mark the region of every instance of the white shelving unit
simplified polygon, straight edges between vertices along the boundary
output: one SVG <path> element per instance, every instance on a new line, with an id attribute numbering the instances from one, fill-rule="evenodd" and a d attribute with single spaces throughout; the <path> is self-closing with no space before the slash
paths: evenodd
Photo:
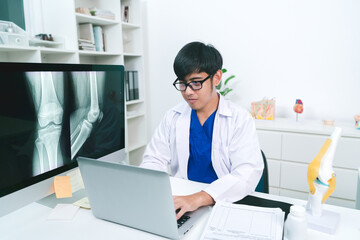
<path id="1" fill-rule="evenodd" d="M 28 34 L 32 36 L 41 32 L 29 32 L 35 29 L 44 33 L 51 33 L 54 37 L 59 36 L 65 40 L 61 48 L 57 48 L 56 44 L 49 45 L 49 47 L 17 47 L 0 45 L 0 62 L 61 63 L 88 64 L 124 65 L 126 71 L 138 71 L 139 85 L 139 100 L 130 101 L 125 103 L 126 115 L 126 149 L 128 153 L 128 160 L 130 164 L 138 165 L 141 161 L 144 150 L 147 142 L 146 129 L 147 125 L 146 120 L 145 84 L 144 80 L 143 47 L 141 19 L 141 5 L 140 0 L 67 0 L 59 1 L 25 0 L 25 12 L 26 27 L 30 26 Z M 82 23 L 91 23 L 96 26 L 101 26 L 105 35 L 105 52 L 85 51 L 78 49 L 78 25 Z M 96 7 L 97 9 L 108 10 L 115 14 L 115 20 L 111 20 L 103 18 L 78 13 L 74 12 L 77 7 L 84 7 L 89 8 Z M 123 10 L 124 6 L 129 6 L 129 22 L 123 22 Z"/>

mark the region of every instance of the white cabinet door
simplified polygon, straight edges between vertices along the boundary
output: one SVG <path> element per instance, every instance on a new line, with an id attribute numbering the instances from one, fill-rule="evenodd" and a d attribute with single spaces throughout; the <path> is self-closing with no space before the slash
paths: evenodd
<path id="1" fill-rule="evenodd" d="M 260 147 L 264 153 L 267 159 L 269 158 L 276 159 L 281 159 L 281 142 L 282 134 L 280 133 L 265 131 L 261 131 L 257 130 L 260 146 Z"/>
<path id="2" fill-rule="evenodd" d="M 299 162 L 310 163 L 318 153 L 325 142 L 327 137 L 319 135 L 295 134 L 297 133 L 284 133 L 282 139 L 282 158 L 283 160 Z"/>
<path id="3" fill-rule="evenodd" d="M 269 186 L 274 187 L 279 187 L 280 185 L 280 177 L 281 165 L 280 161 L 269 159 L 267 159 L 268 167 L 269 185 Z"/>
<path id="4" fill-rule="evenodd" d="M 334 166 L 353 169 L 358 169 L 360 166 L 360 139 L 350 138 L 341 138 L 338 144 L 337 149 L 335 154 L 334 165 Z"/>

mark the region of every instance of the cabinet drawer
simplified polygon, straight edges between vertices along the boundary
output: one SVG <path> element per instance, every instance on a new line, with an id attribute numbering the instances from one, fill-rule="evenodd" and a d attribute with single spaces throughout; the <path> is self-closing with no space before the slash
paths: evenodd
<path id="1" fill-rule="evenodd" d="M 275 160 L 267 159 L 268 167 L 269 185 L 270 186 L 275 187 L 279 187 L 280 185 L 280 170 L 281 172 L 280 166 L 280 162 Z"/>
<path id="2" fill-rule="evenodd" d="M 307 182 L 307 166 L 306 164 L 286 162 L 281 162 L 281 168 L 280 187 L 282 188 L 299 191 L 308 192 L 309 188 Z M 335 173 L 337 177 L 336 179 L 337 181 L 334 193 L 330 196 L 346 199 L 355 200 L 356 193 L 357 171 L 353 170 L 340 169 L 334 168 Z"/>
<path id="3" fill-rule="evenodd" d="M 337 198 L 330 196 L 326 202 L 326 204 L 329 204 L 343 207 L 354 208 L 355 204 L 355 202 L 351 200 L 348 200 Z M 294 198 L 302 199 L 307 201 L 308 199 L 308 194 L 303 192 L 293 191 L 291 190 L 281 189 L 279 193 L 280 196 L 284 196 Z"/>
<path id="4" fill-rule="evenodd" d="M 284 133 L 282 139 L 282 156 L 283 160 L 301 162 L 306 163 L 310 163 L 318 153 L 325 142 L 327 138 L 326 136 L 322 136 L 310 135 L 300 134 Z"/>
<path id="5" fill-rule="evenodd" d="M 335 155 L 334 162 L 334 166 L 348 168 L 354 169 L 358 169 L 360 166 L 360 139 L 348 138 L 341 138 L 338 144 Z"/>
<path id="6" fill-rule="evenodd" d="M 306 163 L 310 163 L 318 153 L 326 140 L 329 136 L 310 135 L 304 134 L 298 134 L 284 133 L 282 139 L 282 156 L 284 160 L 300 162 Z M 360 140 L 346 137 L 342 137 L 338 143 L 334 158 L 333 166 L 352 169 L 356 169 L 360 167 Z"/>
<path id="7" fill-rule="evenodd" d="M 266 157 L 266 158 L 281 159 L 281 144 L 282 134 L 273 132 L 257 130 L 260 146 L 260 147 L 263 151 Z"/>

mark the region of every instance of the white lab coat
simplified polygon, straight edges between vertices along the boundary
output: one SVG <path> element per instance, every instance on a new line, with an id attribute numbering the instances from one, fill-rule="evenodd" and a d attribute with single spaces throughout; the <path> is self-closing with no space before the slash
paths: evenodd
<path id="1" fill-rule="evenodd" d="M 211 195 L 215 201 L 221 200 L 222 201 L 234 202 L 243 198 L 254 191 L 261 177 L 263 169 L 263 162 L 257 136 L 254 122 L 250 114 L 243 108 L 236 105 L 220 96 L 218 108 L 215 117 L 213 129 L 212 150 L 211 156 L 213 167 L 218 177 L 218 179 L 206 187 L 204 191 Z M 191 114 L 191 109 L 187 103 L 183 102 L 168 111 L 159 125 L 146 149 L 141 166 L 148 168 L 167 172 L 170 164 L 172 176 L 187 179 L 187 171 L 189 155 L 189 138 Z"/>

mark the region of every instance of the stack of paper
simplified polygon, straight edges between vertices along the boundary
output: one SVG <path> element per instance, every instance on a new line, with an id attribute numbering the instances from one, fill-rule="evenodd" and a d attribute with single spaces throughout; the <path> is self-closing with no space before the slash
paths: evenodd
<path id="1" fill-rule="evenodd" d="M 80 51 L 81 50 L 94 51 L 96 50 L 95 45 L 95 44 L 88 40 L 82 39 L 78 39 L 78 43 Z"/>
<path id="2" fill-rule="evenodd" d="M 218 201 L 215 205 L 210 216 L 201 239 L 206 240 L 233 240 L 237 239 L 278 240 L 282 239 L 284 220 L 284 212 L 279 208 L 268 208 L 258 207 L 222 202 Z"/>
<path id="3" fill-rule="evenodd" d="M 95 16 L 111 20 L 115 20 L 115 14 L 112 12 L 108 10 L 96 9 L 90 9 L 94 12 L 94 16 Z"/>

